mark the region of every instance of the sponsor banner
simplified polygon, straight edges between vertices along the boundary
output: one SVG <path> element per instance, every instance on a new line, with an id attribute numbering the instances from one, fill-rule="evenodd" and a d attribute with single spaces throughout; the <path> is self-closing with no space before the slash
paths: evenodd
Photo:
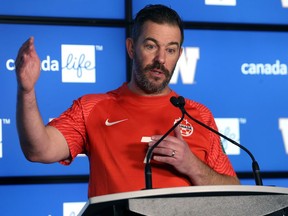
<path id="1" fill-rule="evenodd" d="M 83 202 L 66 202 L 64 203 L 63 204 L 63 216 L 75 216 L 79 215 L 80 212 L 85 205 L 87 203 Z"/>
<path id="2" fill-rule="evenodd" d="M 91 45 L 71 45 L 61 44 L 61 51 L 62 73 L 62 83 L 96 83 L 96 66 L 95 64 L 96 60 L 95 50 L 95 46 Z"/>
<path id="3" fill-rule="evenodd" d="M 1 203 L 0 214 L 4 216 L 21 215 L 37 216 L 41 215 L 46 216 L 77 216 L 88 200 L 87 195 L 87 191 L 88 183 L 75 183 L 71 182 L 66 184 L 62 183 L 53 182 L 52 184 L 26 184 L 23 182 L 25 184 L 0 185 L 1 195 Z"/>
<path id="4" fill-rule="evenodd" d="M 28 0 L 24 1 L 18 0 L 12 0 L 10 1 L 1 1 L 0 14 L 3 15 L 26 16 L 58 17 L 84 18 L 93 18 L 116 19 L 124 19 L 125 15 L 124 0 L 110 0 L 102 1 L 86 0 L 79 5 L 79 1 L 61 0 L 62 1 L 54 0 L 49 0 L 49 2 L 40 2 L 36 0 Z M 29 7 L 26 7 L 28 3 Z"/>
<path id="5" fill-rule="evenodd" d="M 240 144 L 240 120 L 237 118 L 217 118 L 215 119 L 219 132 L 229 138 Z M 221 142 L 225 151 L 226 154 L 229 155 L 240 155 L 240 148 L 234 144 L 225 139 L 221 137 Z"/>
<path id="6" fill-rule="evenodd" d="M 282 6 L 284 8 L 288 8 L 288 0 L 281 0 Z"/>
<path id="7" fill-rule="evenodd" d="M 185 39 L 182 55 L 175 69 L 171 82 L 170 87 L 183 96 L 202 103 L 208 107 L 216 118 L 219 129 L 222 133 L 230 135 L 239 142 L 247 148 L 255 155 L 263 171 L 277 170 L 285 172 L 288 161 L 285 126 L 285 116 L 287 116 L 288 104 L 285 99 L 288 91 L 287 80 L 287 65 L 288 45 L 286 32 L 199 30 L 185 30 Z M 15 122 L 10 120 L 15 117 L 16 91 L 17 87 L 14 71 L 15 67 L 14 63 L 16 54 L 21 43 L 31 35 L 35 35 L 35 45 L 41 60 L 41 73 L 36 88 L 39 105 L 44 120 L 56 116 L 69 107 L 74 99 L 88 93 L 102 93 L 118 87 L 126 80 L 125 41 L 124 29 L 113 28 L 67 27 L 50 26 L 16 25 L 2 24 L 0 26 L 5 32 L 2 45 L 7 52 L 1 53 L 0 64 L 0 91 L 4 92 L 1 97 L 5 104 L 0 107 L 0 113 L 2 117 L 2 155 L 1 162 L 4 168 L 0 171 L 0 175 L 4 176 L 8 174 L 19 175 L 48 174 L 88 174 L 87 157 L 79 156 L 71 166 L 65 167 L 58 165 L 46 166 L 27 162 L 22 153 L 18 142 Z M 237 171 L 250 171 L 249 159 L 238 149 L 222 140 L 225 149 Z M 277 156 L 277 162 L 268 163 L 266 157 L 268 153 Z M 183 134 L 190 133 L 189 125 L 182 125 Z M 267 148 L 271 143 L 275 146 L 271 149 Z M 106 36 L 118 34 L 116 38 Z M 7 148 L 12 143 L 15 148 Z M 6 164 L 15 164 L 12 168 Z M 15 156 L 20 159 L 15 162 Z M 16 32 L 22 32 L 21 36 Z M 47 34 L 51 39 L 47 40 Z"/>
<path id="8" fill-rule="evenodd" d="M 70 166 L 65 166 L 55 163 L 48 166 L 44 164 L 32 163 L 26 160 L 21 150 L 16 129 L 15 115 L 16 111 L 16 95 L 17 85 L 15 73 L 15 58 L 20 47 L 30 36 L 34 36 L 35 42 L 35 47 L 41 61 L 41 71 L 39 79 L 36 85 L 37 98 L 42 117 L 45 123 L 58 116 L 65 110 L 69 108 L 74 100 L 85 94 L 94 93 L 102 93 L 116 88 L 126 81 L 125 34 L 125 28 L 103 27 L 58 26 L 48 25 L 32 25 L 0 24 L 0 29 L 3 37 L 0 43 L 2 48 L 6 52 L 0 52 L 0 98 L 2 102 L 0 108 L 0 167 L 0 176 L 67 175 L 76 175 L 89 174 L 89 169 L 88 158 L 81 154 Z"/>
<path id="9" fill-rule="evenodd" d="M 205 5 L 213 5 L 228 6 L 236 6 L 237 2 L 236 0 L 205 0 Z"/>
<path id="10" fill-rule="evenodd" d="M 288 156 L 288 118 L 279 118 L 279 128 L 281 132 L 283 140 L 284 146 L 285 151 Z"/>
<path id="11" fill-rule="evenodd" d="M 224 23 L 259 24 L 280 24 L 287 25 L 288 15 L 287 11 L 288 5 L 288 0 L 249 0 L 245 1 L 241 0 L 179 0 L 146 0 L 144 1 L 132 1 L 133 7 L 133 14 L 134 14 L 143 7 L 147 4 L 157 4 L 162 3 L 170 6 L 178 12 L 184 21 L 201 22 Z"/>
<path id="12" fill-rule="evenodd" d="M 271 32 L 199 30 L 185 30 L 185 39 L 183 52 L 172 77 L 170 86 L 181 95 L 206 105 L 212 112 L 216 119 L 220 132 L 236 141 L 251 151 L 257 160 L 262 170 L 267 171 L 288 170 L 284 164 L 288 163 L 287 145 L 285 127 L 286 122 L 282 116 L 287 116 L 288 104 L 286 97 L 288 76 L 287 69 L 288 43 L 286 39 L 288 35 L 286 32 Z M 238 148 L 221 139 L 226 152 L 229 156 L 234 166 L 237 171 L 252 171 L 249 157 Z M 278 158 L 271 163 L 266 160 L 268 154 Z M 268 147 L 273 143 L 273 148 Z"/>

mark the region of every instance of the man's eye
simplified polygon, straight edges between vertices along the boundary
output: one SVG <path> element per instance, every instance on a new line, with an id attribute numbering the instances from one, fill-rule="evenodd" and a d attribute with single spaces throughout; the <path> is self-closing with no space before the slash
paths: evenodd
<path id="1" fill-rule="evenodd" d="M 168 50 L 167 48 L 167 51 L 169 54 L 173 54 L 177 51 L 175 49 L 169 48 Z"/>
<path id="2" fill-rule="evenodd" d="M 155 46 L 150 44 L 148 44 L 144 46 L 146 47 L 144 48 L 151 50 L 155 48 Z"/>

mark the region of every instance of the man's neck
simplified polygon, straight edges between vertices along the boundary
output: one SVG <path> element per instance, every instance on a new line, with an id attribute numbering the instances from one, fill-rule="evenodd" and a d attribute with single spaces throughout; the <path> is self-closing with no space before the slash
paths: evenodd
<path id="1" fill-rule="evenodd" d="M 128 87 L 133 93 L 143 96 L 152 96 L 150 97 L 157 96 L 163 96 L 169 94 L 172 90 L 168 87 L 170 86 L 166 86 L 161 92 L 149 93 L 148 93 L 144 91 L 140 88 L 134 83 L 130 81 L 127 86 L 128 86 Z"/>

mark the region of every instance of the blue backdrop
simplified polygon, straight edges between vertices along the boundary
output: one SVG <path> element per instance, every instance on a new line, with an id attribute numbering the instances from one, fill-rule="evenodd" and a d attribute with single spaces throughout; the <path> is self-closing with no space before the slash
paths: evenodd
<path id="1" fill-rule="evenodd" d="M 117 87 L 126 81 L 126 53 L 125 46 L 126 28 L 109 25 L 101 26 L 59 25 L 55 22 L 48 25 L 22 23 L 22 17 L 12 23 L 1 19 L 6 16 L 23 16 L 57 18 L 105 19 L 109 22 L 113 19 L 125 21 L 125 2 L 117 0 L 101 1 L 58 1 L 40 2 L 33 0 L 26 1 L 14 0 L 8 1 L 0 0 L 0 38 L 0 97 L 1 101 L 0 112 L 0 177 L 17 176 L 89 175 L 89 166 L 86 157 L 80 156 L 68 167 L 56 163 L 47 165 L 27 162 L 21 151 L 17 135 L 15 122 L 16 92 L 17 85 L 14 70 L 14 63 L 18 49 L 30 36 L 34 36 L 36 48 L 41 59 L 41 75 L 36 87 L 38 103 L 45 123 L 57 116 L 72 104 L 73 100 L 87 93 L 101 93 Z M 288 103 L 286 95 L 288 91 L 287 79 L 288 31 L 255 31 L 251 26 L 246 30 L 207 30 L 185 29 L 184 52 L 178 64 L 171 82 L 170 86 L 181 95 L 195 100 L 208 106 L 213 113 L 220 131 L 245 146 L 253 153 L 259 164 L 261 171 L 279 171 L 288 172 Z M 189 22 L 209 23 L 244 24 L 263 24 L 288 26 L 288 5 L 286 0 L 256 0 L 252 1 L 220 0 L 187 1 L 183 0 L 174 1 L 166 0 L 147 0 L 143 1 L 132 1 L 133 15 L 147 3 L 162 3 L 170 6 L 179 12 L 184 21 Z M 72 184 L 2 185 L 0 199 L 2 215 L 40 215 L 69 215 L 87 200 L 87 183 Z M 223 140 L 224 147 L 237 172 L 251 172 L 251 160 L 245 152 Z M 272 185 L 288 187 L 288 179 L 264 179 L 264 185 Z M 253 179 L 241 179 L 242 184 L 255 184 Z M 72 53 L 73 62 L 67 66 L 69 57 L 68 53 Z M 85 63 L 89 63 L 90 67 L 85 67 Z M 32 194 L 28 200 L 27 194 Z"/>

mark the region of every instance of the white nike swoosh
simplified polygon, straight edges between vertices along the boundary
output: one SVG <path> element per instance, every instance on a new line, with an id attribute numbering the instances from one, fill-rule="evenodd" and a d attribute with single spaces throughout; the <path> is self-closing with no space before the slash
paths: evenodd
<path id="1" fill-rule="evenodd" d="M 118 121 L 110 122 L 109 123 L 109 119 L 106 119 L 105 124 L 107 126 L 111 126 L 122 122 L 127 120 L 129 119 L 123 119 Z"/>

